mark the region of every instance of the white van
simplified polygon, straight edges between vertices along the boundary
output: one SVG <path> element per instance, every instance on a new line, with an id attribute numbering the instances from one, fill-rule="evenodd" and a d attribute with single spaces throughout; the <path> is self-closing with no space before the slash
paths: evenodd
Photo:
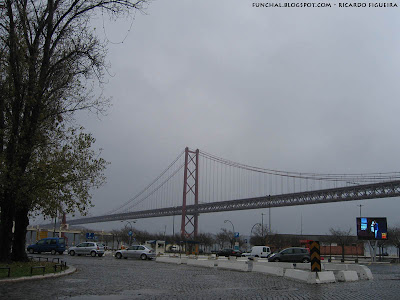
<path id="1" fill-rule="evenodd" d="M 269 255 L 270 257 L 271 252 L 270 247 L 266 246 L 253 246 L 251 249 L 251 251 L 247 253 L 242 253 L 242 256 L 253 257 L 268 258 Z"/>

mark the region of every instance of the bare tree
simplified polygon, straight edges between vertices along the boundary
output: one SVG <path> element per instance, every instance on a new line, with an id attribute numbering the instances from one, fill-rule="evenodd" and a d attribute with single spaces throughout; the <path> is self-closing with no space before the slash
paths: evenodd
<path id="1" fill-rule="evenodd" d="M 103 180 L 93 182 L 91 179 L 103 176 L 104 163 L 94 163 L 98 170 L 92 168 L 92 160 L 97 155 L 89 154 L 81 164 L 71 164 L 61 158 L 64 154 L 71 155 L 71 161 L 80 152 L 64 151 L 64 146 L 69 143 L 61 138 L 75 135 L 68 130 L 78 130 L 79 126 L 72 126 L 74 113 L 81 110 L 103 113 L 108 105 L 108 100 L 101 95 L 95 95 L 92 87 L 96 81 L 101 81 L 106 68 L 105 59 L 107 45 L 96 37 L 90 25 L 90 18 L 97 12 L 103 12 L 114 18 L 143 9 L 148 0 L 112 0 L 108 1 L 92 0 L 44 0 L 4 0 L 0 9 L 0 214 L 0 261 L 15 260 L 26 260 L 25 247 L 26 228 L 29 223 L 29 213 L 37 209 L 43 214 L 55 214 L 54 206 L 61 207 L 60 201 L 71 211 L 76 210 L 84 215 L 91 205 L 90 194 L 84 191 L 102 184 Z M 77 144 L 88 142 L 85 149 L 94 142 L 87 136 L 77 140 Z M 58 168 L 52 168 L 50 172 L 51 162 L 58 162 Z M 76 189 L 81 189 L 81 194 L 77 198 L 75 193 Z M 82 170 L 87 170 L 85 176 L 80 177 Z M 49 205 L 51 199 L 59 200 Z M 65 173 L 59 172 L 66 166 Z"/>
<path id="2" fill-rule="evenodd" d="M 200 245 L 204 247 L 203 251 L 206 252 L 207 252 L 207 247 L 209 251 L 213 244 L 214 244 L 215 240 L 212 234 L 210 233 L 200 233 L 198 236 L 197 240 L 199 241 Z"/>
<path id="3" fill-rule="evenodd" d="M 250 243 L 253 245 L 260 245 L 264 246 L 266 243 L 266 237 L 272 233 L 268 231 L 268 229 L 266 225 L 264 225 L 264 229 L 261 224 L 257 223 L 253 228 L 251 232 Z"/>
<path id="4" fill-rule="evenodd" d="M 388 235 L 390 243 L 391 244 L 397 248 L 397 255 L 399 260 L 400 258 L 400 227 L 391 227 L 393 228 L 388 228 Z"/>
<path id="5" fill-rule="evenodd" d="M 353 235 L 352 237 L 351 235 L 352 229 L 350 228 L 347 230 L 343 230 L 331 228 L 329 231 L 330 231 L 331 235 L 331 241 L 341 246 L 342 250 L 342 261 L 344 261 L 345 250 L 345 246 L 356 242 L 356 240 Z"/>
<path id="6" fill-rule="evenodd" d="M 221 227 L 221 231 L 216 235 L 216 241 L 220 246 L 220 248 L 224 248 L 225 246 L 225 244 L 230 244 L 232 248 L 233 242 L 233 232 L 226 230 L 228 229 L 222 228 Z"/>

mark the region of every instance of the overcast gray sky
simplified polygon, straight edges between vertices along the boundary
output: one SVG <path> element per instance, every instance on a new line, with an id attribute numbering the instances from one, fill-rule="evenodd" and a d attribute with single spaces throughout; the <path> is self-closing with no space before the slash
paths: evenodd
<path id="1" fill-rule="evenodd" d="M 129 19 L 119 21 L 114 24 L 106 22 L 103 30 L 101 17 L 93 21 L 100 36 L 106 35 L 110 42 L 108 58 L 111 64 L 109 81 L 105 86 L 105 94 L 113 98 L 113 105 L 108 115 L 100 120 L 94 117 L 83 118 L 81 122 L 97 139 L 96 146 L 104 149 L 103 157 L 112 163 L 107 170 L 108 184 L 94 192 L 92 215 L 102 214 L 127 201 L 160 174 L 185 147 L 197 148 L 224 158 L 258 167 L 301 172 L 353 173 L 399 171 L 400 140 L 398 136 L 400 103 L 397 98 L 399 94 L 399 27 L 398 8 L 254 8 L 251 1 L 245 0 L 160 1 L 152 1 L 145 14 L 137 13 L 132 27 Z M 282 233 L 300 233 L 301 215 L 303 233 L 327 233 L 331 227 L 345 229 L 355 226 L 355 219 L 359 214 L 358 202 L 272 209 L 272 229 Z M 241 234 L 249 234 L 251 228 L 267 210 L 254 210 L 206 215 L 200 215 L 200 232 L 216 232 L 225 226 L 223 219 L 230 219 Z M 388 226 L 400 224 L 398 214 L 400 203 L 398 198 L 362 201 L 363 216 L 388 216 Z M 172 232 L 172 217 L 148 220 L 139 220 L 136 227 L 153 232 Z M 121 227 L 120 223 L 92 225 L 99 230 Z M 181 225 L 175 217 L 176 232 Z"/>

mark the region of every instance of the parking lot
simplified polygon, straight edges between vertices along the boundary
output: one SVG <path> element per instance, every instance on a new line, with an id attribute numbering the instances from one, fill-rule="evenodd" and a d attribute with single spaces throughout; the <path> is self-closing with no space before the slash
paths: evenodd
<path id="1" fill-rule="evenodd" d="M 111 299 L 115 300 L 134 299 L 278 299 L 398 299 L 400 290 L 400 265 L 378 264 L 369 266 L 374 276 L 374 280 L 343 283 L 312 285 L 289 280 L 284 278 L 251 272 L 243 272 L 196 267 L 184 265 L 177 265 L 130 259 L 118 260 L 109 254 L 102 257 L 55 255 L 40 255 L 51 257 L 60 257 L 78 269 L 76 273 L 58 278 L 28 281 L 16 283 L 0 283 L 0 294 L 3 299 L 71 299 L 75 300 L 94 299 Z"/>

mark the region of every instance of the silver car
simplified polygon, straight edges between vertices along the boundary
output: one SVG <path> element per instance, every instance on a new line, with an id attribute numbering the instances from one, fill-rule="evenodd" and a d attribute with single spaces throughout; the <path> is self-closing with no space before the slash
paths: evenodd
<path id="1" fill-rule="evenodd" d="M 139 258 L 143 260 L 150 259 L 154 258 L 156 256 L 155 252 L 151 249 L 145 246 L 141 245 L 133 245 L 135 246 L 130 246 L 129 248 L 122 250 L 117 250 L 115 254 L 115 258 L 119 259 L 123 258 L 127 259 L 128 258 Z"/>
<path id="2" fill-rule="evenodd" d="M 103 245 L 99 243 L 91 242 L 85 242 L 81 243 L 76 246 L 70 247 L 68 250 L 68 255 L 69 253 L 73 257 L 76 253 L 79 257 L 79 255 L 88 255 L 90 254 L 93 258 L 97 255 L 100 257 L 104 256 L 103 255 L 105 250 Z"/>

